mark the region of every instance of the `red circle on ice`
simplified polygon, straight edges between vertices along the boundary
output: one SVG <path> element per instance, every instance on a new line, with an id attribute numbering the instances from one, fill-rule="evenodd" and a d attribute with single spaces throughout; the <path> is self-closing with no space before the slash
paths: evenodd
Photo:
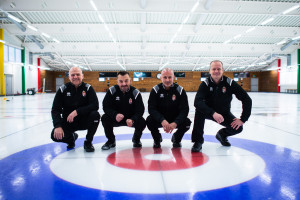
<path id="1" fill-rule="evenodd" d="M 209 159 L 207 155 L 201 152 L 193 152 L 189 149 L 181 148 L 172 148 L 172 149 L 164 147 L 160 148 L 142 147 L 144 148 L 135 148 L 118 151 L 111 154 L 107 157 L 107 161 L 111 164 L 118 167 L 129 169 L 139 170 L 156 171 L 179 170 L 183 169 L 187 169 L 200 166 L 206 163 Z"/>

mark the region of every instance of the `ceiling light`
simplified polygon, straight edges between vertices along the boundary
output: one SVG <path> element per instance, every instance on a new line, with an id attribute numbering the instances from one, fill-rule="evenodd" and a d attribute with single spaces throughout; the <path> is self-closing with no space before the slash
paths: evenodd
<path id="1" fill-rule="evenodd" d="M 231 39 L 226 41 L 222 44 L 227 44 L 232 41 L 231 40 Z"/>
<path id="2" fill-rule="evenodd" d="M 167 62 L 159 68 L 159 72 L 160 71 L 166 66 L 169 65 L 169 61 Z"/>
<path id="3" fill-rule="evenodd" d="M 8 14 L 8 17 L 20 23 L 23 21 L 18 18 L 10 14 Z"/>
<path id="4" fill-rule="evenodd" d="M 38 29 L 30 25 L 27 25 L 27 27 L 35 31 L 38 31 Z"/>
<path id="5" fill-rule="evenodd" d="M 235 36 L 234 35 L 234 39 L 237 39 L 241 37 L 243 35 L 240 34 Z"/>
<path id="6" fill-rule="evenodd" d="M 178 34 L 182 29 L 183 27 L 183 25 L 180 25 L 180 26 L 177 31 Z"/>
<path id="7" fill-rule="evenodd" d="M 300 7 L 300 5 L 296 5 L 288 9 L 283 12 L 284 15 L 295 10 Z"/>
<path id="8" fill-rule="evenodd" d="M 105 22 L 101 15 L 99 14 L 98 13 L 98 17 L 102 23 L 106 23 Z"/>
<path id="9" fill-rule="evenodd" d="M 44 33 L 42 33 L 42 35 L 48 38 L 50 38 L 50 36 L 48 34 Z"/>
<path id="10" fill-rule="evenodd" d="M 247 33 L 251 32 L 257 28 L 255 27 L 253 27 L 249 29 L 245 32 Z"/>
<path id="11" fill-rule="evenodd" d="M 90 3 L 96 12 L 98 10 L 93 0 L 90 0 Z"/>
<path id="12" fill-rule="evenodd" d="M 270 18 L 266 20 L 261 23 L 261 25 L 265 25 L 269 23 L 274 20 L 274 18 Z"/>
<path id="13" fill-rule="evenodd" d="M 117 63 L 120 67 L 126 71 L 126 69 L 118 60 Z"/>
<path id="14" fill-rule="evenodd" d="M 53 38 L 53 41 L 57 43 L 60 43 L 60 41 L 56 40 L 58 39 Z"/>
<path id="15" fill-rule="evenodd" d="M 0 39 L 0 43 L 6 44 L 5 43 L 5 41 L 1 40 Z"/>
<path id="16" fill-rule="evenodd" d="M 276 44 L 276 45 L 280 45 L 285 43 L 286 41 L 286 39 L 283 39 L 283 40 L 277 43 Z"/>
<path id="17" fill-rule="evenodd" d="M 292 40 L 296 40 L 300 39 L 300 36 L 299 36 L 292 38 Z"/>
<path id="18" fill-rule="evenodd" d="M 187 15 L 183 22 L 184 25 L 188 20 L 190 16 L 191 15 Z"/>
<path id="19" fill-rule="evenodd" d="M 199 5 L 199 1 L 198 0 L 191 10 L 191 13 L 193 13 Z"/>

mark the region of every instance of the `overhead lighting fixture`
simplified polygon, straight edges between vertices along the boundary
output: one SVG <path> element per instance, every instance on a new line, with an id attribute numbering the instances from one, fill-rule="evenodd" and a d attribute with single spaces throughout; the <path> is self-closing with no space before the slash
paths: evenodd
<path id="1" fill-rule="evenodd" d="M 292 40 L 296 40 L 300 39 L 300 36 L 299 36 L 292 38 Z"/>
<path id="2" fill-rule="evenodd" d="M 172 38 L 170 41 L 170 43 L 173 43 L 175 38 L 177 37 L 177 31 L 176 33 Z"/>
<path id="3" fill-rule="evenodd" d="M 231 38 L 230 40 L 225 41 L 223 44 L 227 44 L 231 42 Z"/>
<path id="4" fill-rule="evenodd" d="M 27 25 L 27 27 L 35 31 L 38 31 L 38 29 L 30 25 Z"/>
<path id="5" fill-rule="evenodd" d="M 265 25 L 269 23 L 274 20 L 274 18 L 270 18 L 266 20 L 261 23 L 261 25 Z"/>
<path id="6" fill-rule="evenodd" d="M 285 43 L 286 41 L 286 39 L 283 39 L 283 40 L 275 44 L 277 45 L 281 45 Z"/>
<path id="7" fill-rule="evenodd" d="M 160 71 L 166 66 L 169 65 L 169 61 L 167 62 L 159 68 L 159 72 Z"/>
<path id="8" fill-rule="evenodd" d="M 93 0 L 90 0 L 90 3 L 96 12 L 98 10 Z"/>
<path id="9" fill-rule="evenodd" d="M 126 69 L 118 60 L 117 63 L 120 67 L 126 71 Z"/>
<path id="10" fill-rule="evenodd" d="M 7 15 L 7 16 L 12 19 L 20 23 L 23 21 L 18 18 L 10 14 Z"/>
<path id="11" fill-rule="evenodd" d="M 235 36 L 234 35 L 234 39 L 237 39 L 241 37 L 243 35 L 240 34 Z"/>
<path id="12" fill-rule="evenodd" d="M 60 41 L 54 38 L 53 37 L 53 41 L 57 43 L 60 43 Z"/>
<path id="13" fill-rule="evenodd" d="M 257 27 L 253 27 L 249 29 L 245 32 L 248 33 L 254 31 L 256 28 Z"/>
<path id="14" fill-rule="evenodd" d="M 298 5 L 296 5 L 288 9 L 283 12 L 284 15 L 293 11 L 300 7 L 299 3 Z"/>
<path id="15" fill-rule="evenodd" d="M 0 39 L 0 43 L 6 44 L 5 43 L 5 41 L 1 40 Z"/>
<path id="16" fill-rule="evenodd" d="M 191 15 L 187 15 L 183 22 L 184 25 L 188 20 L 190 16 Z"/>
<path id="17" fill-rule="evenodd" d="M 47 33 L 42 33 L 42 35 L 48 38 L 50 38 L 50 35 L 46 34 Z"/>
<path id="18" fill-rule="evenodd" d="M 106 23 L 105 22 L 101 15 L 98 13 L 98 17 L 102 23 Z"/>
<path id="19" fill-rule="evenodd" d="M 183 27 L 183 25 L 180 25 L 180 26 L 177 31 L 178 34 L 182 29 Z"/>
<path id="20" fill-rule="evenodd" d="M 191 14 L 192 13 L 196 10 L 199 5 L 199 1 L 198 0 L 191 10 Z"/>

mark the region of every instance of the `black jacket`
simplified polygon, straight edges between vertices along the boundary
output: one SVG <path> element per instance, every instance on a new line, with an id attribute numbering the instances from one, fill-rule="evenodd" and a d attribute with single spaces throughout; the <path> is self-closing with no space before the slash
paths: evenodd
<path id="1" fill-rule="evenodd" d="M 86 83 L 82 82 L 80 86 L 76 89 L 74 85 L 70 82 L 60 87 L 56 93 L 53 103 L 52 108 L 51 115 L 52 113 L 53 124 L 55 128 L 62 126 L 62 122 L 67 119 L 68 115 L 76 109 L 78 116 L 87 115 L 92 111 L 97 111 L 99 108 L 99 104 L 97 96 L 92 86 Z M 61 116 L 62 113 L 62 118 Z"/>
<path id="2" fill-rule="evenodd" d="M 194 105 L 197 112 L 199 111 L 212 116 L 216 112 L 220 114 L 224 114 L 230 112 L 232 97 L 232 93 L 242 102 L 242 106 L 243 110 L 240 118 L 242 122 L 246 122 L 251 115 L 252 101 L 251 99 L 245 90 L 233 80 L 225 76 L 223 76 L 219 84 L 217 86 L 210 76 L 204 81 L 200 85 L 196 95 Z"/>
<path id="3" fill-rule="evenodd" d="M 187 96 L 185 91 L 182 87 L 177 84 L 173 84 L 170 90 L 165 90 L 163 84 L 161 83 L 155 86 L 154 86 L 150 93 L 148 104 L 148 109 L 149 113 L 156 121 L 161 122 L 166 119 L 169 123 L 174 122 L 179 125 L 185 121 L 189 112 L 189 108 Z"/>
<path id="4" fill-rule="evenodd" d="M 136 87 L 130 86 L 130 88 L 127 92 L 123 93 L 120 89 L 118 85 L 117 85 L 110 87 L 105 96 L 103 100 L 103 109 L 105 113 L 106 114 L 110 117 L 115 120 L 116 119 L 116 115 L 119 113 L 124 115 L 124 119 L 122 120 L 131 119 L 134 121 L 143 116 L 145 108 L 144 105 L 140 91 L 135 88 Z"/>

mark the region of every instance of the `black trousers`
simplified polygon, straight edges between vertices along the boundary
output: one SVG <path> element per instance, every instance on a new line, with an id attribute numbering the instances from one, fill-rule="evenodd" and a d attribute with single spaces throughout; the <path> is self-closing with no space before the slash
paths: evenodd
<path id="1" fill-rule="evenodd" d="M 54 138 L 54 128 L 51 133 L 51 139 L 56 142 L 58 142 L 69 143 L 74 141 L 73 133 L 78 130 L 87 130 L 86 140 L 90 142 L 92 142 L 100 121 L 100 115 L 98 111 L 93 111 L 88 114 L 89 115 L 77 116 L 75 117 L 73 122 L 71 123 L 67 122 L 65 118 L 64 121 L 62 125 L 62 128 L 64 132 L 64 137 L 60 140 Z"/>
<path id="2" fill-rule="evenodd" d="M 161 123 L 157 121 L 150 115 L 149 115 L 146 120 L 146 123 L 148 128 L 151 132 L 153 138 L 155 142 L 159 142 L 162 141 L 162 137 L 161 134 L 158 129 L 162 127 Z M 177 130 L 173 135 L 173 137 L 172 137 L 174 141 L 172 142 L 181 142 L 182 139 L 184 135 L 190 128 L 191 122 L 189 118 L 185 118 L 187 119 L 181 124 L 177 125 Z M 167 120 L 169 123 L 173 123 L 171 122 Z"/>
<path id="3" fill-rule="evenodd" d="M 128 119 L 123 119 L 122 121 L 118 122 L 117 123 L 116 119 L 113 119 L 106 114 L 104 114 L 101 119 L 105 134 L 109 142 L 115 142 L 115 136 L 113 130 L 114 127 L 127 126 L 126 121 Z M 143 130 L 145 129 L 146 125 L 145 119 L 142 117 L 135 121 L 134 122 L 133 126 L 135 129 L 132 140 L 133 142 L 136 141 L 140 141 L 140 139 L 142 135 Z"/>
<path id="4" fill-rule="evenodd" d="M 211 115 L 207 115 L 201 112 L 197 111 L 196 112 L 194 121 L 194 125 L 192 133 L 192 142 L 199 142 L 204 143 L 204 139 L 203 137 L 204 133 L 204 129 L 205 119 L 207 119 L 212 120 L 216 122 Z M 232 123 L 234 118 L 237 118 L 230 112 L 223 114 L 222 115 L 224 119 L 224 121 L 220 124 L 226 128 L 219 129 L 218 133 L 225 137 L 226 137 L 238 134 L 239 133 L 243 130 L 243 129 L 242 125 L 238 130 L 232 128 L 230 124 Z"/>

